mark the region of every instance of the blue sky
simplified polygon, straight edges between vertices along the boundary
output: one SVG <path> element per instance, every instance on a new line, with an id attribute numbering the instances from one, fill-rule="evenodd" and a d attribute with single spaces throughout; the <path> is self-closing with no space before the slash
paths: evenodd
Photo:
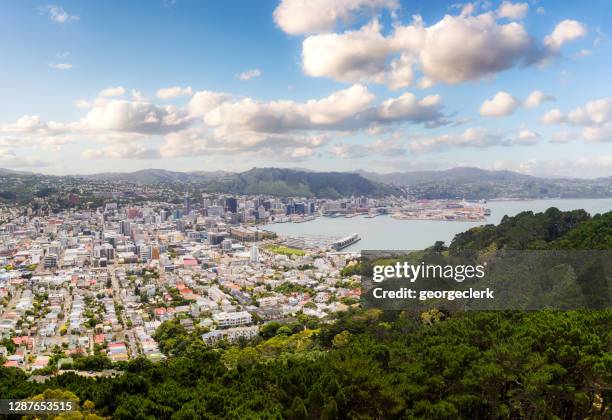
<path id="1" fill-rule="evenodd" d="M 510 169 L 541 176 L 612 176 L 612 101 L 610 27 L 612 4 L 608 1 L 565 2 L 553 1 L 479 1 L 472 3 L 385 0 L 237 1 L 157 1 L 146 2 L 14 1 L 3 3 L 0 25 L 0 167 L 57 174 L 163 168 L 173 170 L 243 170 L 255 166 L 301 167 L 319 170 L 371 170 L 380 172 L 472 166 L 490 169 Z"/>

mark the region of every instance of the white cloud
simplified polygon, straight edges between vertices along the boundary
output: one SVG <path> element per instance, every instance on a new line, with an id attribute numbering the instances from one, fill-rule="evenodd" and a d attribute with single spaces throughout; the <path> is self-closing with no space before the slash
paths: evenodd
<path id="1" fill-rule="evenodd" d="M 568 131 L 558 131 L 551 136 L 550 142 L 555 143 L 567 143 L 572 141 L 580 137 L 576 134 L 572 132 Z"/>
<path id="2" fill-rule="evenodd" d="M 80 20 L 80 17 L 76 15 L 72 15 L 66 11 L 60 6 L 56 5 L 47 5 L 41 9 L 46 12 L 51 20 L 56 23 L 62 24 Z"/>
<path id="3" fill-rule="evenodd" d="M 548 95 L 541 91 L 535 90 L 530 93 L 523 103 L 524 108 L 534 108 L 540 105 L 546 101 L 554 101 L 555 97 L 551 95 Z"/>
<path id="4" fill-rule="evenodd" d="M 612 142 L 612 122 L 610 122 L 599 126 L 585 127 L 583 131 L 583 136 L 585 140 L 590 142 L 597 143 Z"/>
<path id="5" fill-rule="evenodd" d="M 217 155 L 250 156 L 254 155 L 271 157 L 276 160 L 293 161 L 301 161 L 315 155 L 317 149 L 326 145 L 330 139 L 324 135 L 298 135 L 256 133 L 252 132 L 236 134 L 221 138 L 217 138 L 201 127 L 193 127 L 182 131 L 166 135 L 164 144 L 160 148 L 161 157 L 171 158 L 185 156 L 213 156 Z"/>
<path id="6" fill-rule="evenodd" d="M 375 97 L 362 85 L 354 85 L 349 88 L 335 92 L 325 98 L 301 103 L 288 100 L 261 102 L 248 98 L 226 101 L 206 113 L 203 119 L 208 126 L 217 128 L 221 133 L 232 133 L 236 130 L 273 133 L 278 133 L 295 130 L 336 128 L 340 125 L 353 117 L 358 113 L 365 110 Z"/>
<path id="7" fill-rule="evenodd" d="M 366 87 L 360 84 L 356 84 L 347 89 L 335 92 L 323 99 L 307 101 L 303 110 L 308 116 L 309 121 L 314 124 L 332 124 L 339 123 L 354 116 L 361 111 L 365 110 L 375 97 Z"/>
<path id="8" fill-rule="evenodd" d="M 603 124 L 612 121 L 612 97 L 588 101 L 583 107 L 579 107 L 569 112 L 567 116 L 567 120 L 570 124 L 581 125 L 588 125 Z"/>
<path id="9" fill-rule="evenodd" d="M 397 98 L 391 98 L 384 101 L 376 110 L 376 115 L 375 119 L 379 121 L 393 121 L 397 120 L 418 122 L 433 121 L 439 120 L 442 116 L 440 112 L 442 101 L 441 95 L 430 95 L 418 100 L 414 94 L 407 92 Z"/>
<path id="10" fill-rule="evenodd" d="M 528 11 L 529 7 L 528 3 L 512 3 L 508 1 L 504 1 L 500 6 L 497 13 L 500 18 L 506 18 L 512 20 L 518 20 L 523 19 L 526 15 Z"/>
<path id="11" fill-rule="evenodd" d="M 389 98 L 377 104 L 375 96 L 365 85 L 355 84 L 349 87 L 333 92 L 326 97 L 299 102 L 290 100 L 263 101 L 217 92 L 203 91 L 195 92 L 186 105 L 161 105 L 148 102 L 139 91 L 131 90 L 132 100 L 112 97 L 128 92 L 122 87 L 114 87 L 103 90 L 92 100 L 79 99 L 75 104 L 87 110 L 86 115 L 78 121 L 70 123 L 48 122 L 37 116 L 25 116 L 11 124 L 0 125 L 0 147 L 35 146 L 57 150 L 67 143 L 84 139 L 105 144 L 103 148 L 88 148 L 82 156 L 92 159 L 146 159 L 155 157 L 152 150 L 141 143 L 155 136 L 162 136 L 164 141 L 159 151 L 161 157 L 170 157 L 214 154 L 267 156 L 290 161 L 302 160 L 316 155 L 317 151 L 328 143 L 332 132 L 335 138 L 365 131 L 373 135 L 388 132 L 390 126 L 405 123 L 423 123 L 426 127 L 447 124 L 446 118 L 442 113 L 442 99 L 440 95 L 430 95 L 420 98 L 409 92 L 394 98 Z M 373 153 L 382 153 L 385 148 L 399 154 L 402 150 L 387 143 L 373 142 L 369 150 Z"/>
<path id="12" fill-rule="evenodd" d="M 329 149 L 331 155 L 335 157 L 346 159 L 356 159 L 380 155 L 388 158 L 395 157 L 401 157 L 408 152 L 400 140 L 396 139 L 385 140 L 379 139 L 366 144 L 354 144 L 343 142 L 338 142 Z"/>
<path id="13" fill-rule="evenodd" d="M 513 145 L 533 145 L 537 143 L 540 136 L 539 134 L 535 132 L 528 129 L 521 129 L 516 137 L 509 142 Z"/>
<path id="14" fill-rule="evenodd" d="M 348 22 L 356 15 L 373 14 L 380 10 L 385 9 L 396 10 L 399 5 L 398 0 L 282 0 L 274 11 L 273 16 L 276 23 L 284 32 L 293 35 L 328 31 L 333 29 L 339 21 Z"/>
<path id="15" fill-rule="evenodd" d="M 139 90 L 133 89 L 132 88 L 131 93 L 133 101 L 139 102 L 143 102 L 146 101 L 146 98 Z"/>
<path id="16" fill-rule="evenodd" d="M 550 50 L 557 51 L 566 43 L 585 36 L 587 32 L 586 26 L 579 22 L 574 20 L 564 20 L 555 27 L 552 33 L 545 38 L 544 43 Z"/>
<path id="17" fill-rule="evenodd" d="M 190 115 L 204 117 L 208 112 L 222 104 L 222 103 L 231 99 L 231 95 L 223 93 L 208 91 L 200 91 L 195 93 L 188 104 L 188 110 Z"/>
<path id="18" fill-rule="evenodd" d="M 499 117 L 511 115 L 520 105 L 520 101 L 508 93 L 501 91 L 496 94 L 492 99 L 484 101 L 480 109 L 480 115 L 495 117 Z"/>
<path id="19" fill-rule="evenodd" d="M 15 152 L 11 150 L 6 150 L 0 149 L 0 167 L 4 168 L 17 169 L 38 168 L 48 166 L 50 165 L 50 162 L 41 160 L 41 159 L 30 157 L 21 157 L 15 154 Z"/>
<path id="20" fill-rule="evenodd" d="M 587 178 L 602 177 L 610 176 L 612 172 L 612 155 L 603 155 L 592 157 L 580 157 L 570 160 L 565 159 L 555 160 L 551 160 L 531 159 L 519 162 L 504 160 L 493 162 L 492 169 L 503 170 L 510 170 L 536 176 L 542 176 L 549 177 L 554 176 Z"/>
<path id="21" fill-rule="evenodd" d="M 304 74 L 315 77 L 326 77 L 346 83 L 363 82 L 385 84 L 394 90 L 412 84 L 415 68 L 422 73 L 418 86 L 429 87 L 437 82 L 453 84 L 486 78 L 513 67 L 544 63 L 557 55 L 564 44 L 581 36 L 584 26 L 577 21 L 564 21 L 546 38 L 544 45 L 538 44 L 534 37 L 529 34 L 521 22 L 498 23 L 498 14 L 489 11 L 478 15 L 472 15 L 475 7 L 467 7 L 458 15 L 447 15 L 435 24 L 426 26 L 420 16 L 415 16 L 410 24 L 403 25 L 395 21 L 392 32 L 387 36 L 383 35 L 383 29 L 377 19 L 357 30 L 350 30 L 340 33 L 323 33 L 306 37 L 302 44 L 302 65 Z M 518 17 L 524 8 L 523 3 L 513 4 L 507 3 L 500 9 L 505 15 Z"/>
<path id="22" fill-rule="evenodd" d="M 325 34 L 310 36 L 303 41 L 302 56 L 302 62 L 304 74 L 315 77 L 329 77 L 342 82 L 373 82 L 381 84 L 387 82 L 387 58 L 390 52 L 389 41 L 381 35 L 379 22 L 376 20 L 356 31 L 349 31 L 342 34 Z M 411 65 L 404 69 L 399 61 L 395 65 L 395 87 L 402 87 L 411 83 L 412 75 Z M 407 73 L 405 79 L 398 80 L 397 73 L 403 70 Z"/>
<path id="23" fill-rule="evenodd" d="M 101 105 L 93 107 L 88 113 L 81 123 L 82 129 L 100 132 L 107 130 L 148 134 L 161 134 L 182 129 L 188 125 L 190 121 L 185 111 L 177 107 L 171 106 L 160 106 L 145 102 L 135 102 L 115 99 Z"/>
<path id="24" fill-rule="evenodd" d="M 112 97 L 121 96 L 125 94 L 125 89 L 121 86 L 117 86 L 119 87 L 109 87 L 102 90 L 98 93 L 99 96 L 104 97 Z"/>
<path id="25" fill-rule="evenodd" d="M 485 13 L 477 16 L 446 16 L 438 23 L 429 27 L 424 27 L 421 21 L 416 21 L 414 25 L 397 31 L 399 38 L 410 37 L 411 33 L 416 31 L 422 38 L 418 50 L 421 66 L 425 75 L 433 80 L 449 83 L 458 83 L 470 80 L 477 80 L 527 61 L 532 49 L 532 41 L 523 26 L 518 23 L 498 24 L 491 13 Z M 407 39 L 403 41 L 410 45 L 411 40 Z"/>
<path id="26" fill-rule="evenodd" d="M 495 146 L 500 144 L 503 138 L 500 134 L 492 133 L 485 129 L 481 128 L 469 128 L 460 133 L 450 133 L 434 136 L 423 137 L 417 138 L 410 143 L 409 148 L 413 153 L 418 154 L 437 152 L 452 148 L 467 148 L 465 147 L 479 148 Z"/>
<path id="27" fill-rule="evenodd" d="M 537 143 L 541 136 L 537 133 L 531 130 L 524 128 L 520 129 L 516 134 L 509 135 L 498 131 L 493 132 L 484 128 L 470 127 L 461 132 L 444 134 L 432 136 L 425 136 L 415 137 L 409 145 L 410 151 L 415 154 L 421 154 L 444 151 L 449 149 L 458 148 L 483 148 L 494 147 L 531 146 Z"/>
<path id="28" fill-rule="evenodd" d="M 67 70 L 72 69 L 73 65 L 70 63 L 49 63 L 49 67 L 54 69 L 61 70 Z"/>
<path id="29" fill-rule="evenodd" d="M 563 123 L 576 126 L 584 126 L 582 136 L 586 141 L 596 143 L 608 142 L 612 141 L 612 98 L 609 97 L 588 101 L 584 106 L 578 107 L 565 114 L 560 109 L 552 109 L 542 116 L 540 121 L 545 124 L 558 124 Z"/>
<path id="30" fill-rule="evenodd" d="M 551 124 L 566 123 L 574 125 L 590 126 L 591 125 L 603 125 L 612 122 L 612 99 L 611 97 L 588 101 L 583 107 L 578 107 L 565 114 L 558 108 L 552 109 L 542 116 L 541 122 L 545 124 Z"/>
<path id="31" fill-rule="evenodd" d="M 251 69 L 244 72 L 238 74 L 237 76 L 239 80 L 243 81 L 247 81 L 253 78 L 257 78 L 261 76 L 262 72 L 259 69 L 255 68 L 256 69 Z"/>
<path id="32" fill-rule="evenodd" d="M 158 152 L 141 144 L 132 143 L 130 144 L 114 144 L 102 149 L 88 149 L 82 152 L 82 157 L 89 159 L 154 159 L 160 157 Z"/>
<path id="33" fill-rule="evenodd" d="M 157 97 L 164 99 L 169 99 L 178 97 L 183 96 L 192 96 L 193 92 L 191 86 L 184 87 L 176 86 L 165 88 L 157 90 Z"/>
<path id="34" fill-rule="evenodd" d="M 565 118 L 563 114 L 560 109 L 556 108 L 552 109 L 547 112 L 541 117 L 540 122 L 544 124 L 555 124 L 563 122 Z"/>
<path id="35" fill-rule="evenodd" d="M 194 100 L 190 107 L 192 115 L 203 115 L 205 124 L 215 129 L 217 135 L 231 135 L 238 132 L 282 133 L 292 131 L 315 130 L 351 130 L 364 129 L 377 124 L 399 122 L 429 123 L 434 124 L 442 122 L 443 116 L 440 111 L 442 105 L 440 95 L 431 95 L 419 100 L 412 93 L 406 93 L 398 98 L 391 98 L 377 106 L 373 106 L 374 96 L 363 84 L 355 84 L 348 88 L 334 92 L 325 98 L 300 102 L 285 100 L 262 102 L 247 98 L 235 98 L 208 92 L 202 94 L 197 107 Z"/>
<path id="36" fill-rule="evenodd" d="M 425 26 L 421 18 L 417 16 L 410 25 L 396 25 L 392 34 L 388 37 L 382 36 L 380 25 L 376 20 L 356 31 L 348 31 L 341 34 L 326 34 L 311 36 L 303 40 L 302 61 L 305 74 L 317 77 L 326 77 L 345 82 L 363 81 L 389 85 L 392 89 L 409 86 L 413 78 L 413 65 L 417 66 L 424 75 L 422 86 L 427 87 L 436 82 L 459 83 L 469 80 L 477 80 L 531 60 L 534 54 L 533 41 L 520 23 L 498 24 L 491 13 L 485 13 L 478 16 L 461 15 L 457 16 L 448 15 L 432 26 Z M 397 53 L 399 58 L 390 60 Z"/>
<path id="37" fill-rule="evenodd" d="M 17 119 L 16 123 L 0 125 L 0 133 L 15 134 L 50 136 L 61 134 L 70 129 L 69 125 L 62 123 L 52 121 L 48 122 L 44 121 L 40 116 L 32 115 L 25 115 Z"/>

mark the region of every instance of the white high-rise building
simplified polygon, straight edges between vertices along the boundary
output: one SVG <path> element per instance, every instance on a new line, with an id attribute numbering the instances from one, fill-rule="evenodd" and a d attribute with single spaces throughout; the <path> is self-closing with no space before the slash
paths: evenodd
<path id="1" fill-rule="evenodd" d="M 257 246 L 253 245 L 251 248 L 250 253 L 250 262 L 253 263 L 257 263 L 259 260 L 259 251 Z"/>

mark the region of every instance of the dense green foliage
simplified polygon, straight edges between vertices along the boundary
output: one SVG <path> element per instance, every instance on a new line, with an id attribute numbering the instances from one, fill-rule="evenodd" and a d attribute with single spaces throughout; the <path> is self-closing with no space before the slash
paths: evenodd
<path id="1" fill-rule="evenodd" d="M 325 325 L 308 336 L 302 332 L 282 337 L 276 335 L 257 346 L 276 340 L 281 352 L 266 353 L 256 347 L 215 350 L 193 345 L 179 355 L 156 365 L 141 359 L 129 363 L 124 374 L 115 378 L 86 378 L 70 373 L 55 377 L 42 384 L 27 382 L 25 374 L 16 369 L 0 369 L 0 394 L 7 398 L 19 398 L 37 394 L 48 388 L 68 389 L 84 400 L 92 400 L 102 416 L 111 414 L 117 419 L 212 418 L 467 418 L 528 418 L 539 417 L 582 418 L 602 412 L 611 402 L 612 358 L 610 348 L 612 312 L 505 312 L 462 315 L 429 325 L 409 313 L 369 311 L 346 314 L 335 323 Z M 303 343 L 301 348 L 287 344 L 290 340 Z"/>
<path id="2" fill-rule="evenodd" d="M 509 249 L 519 250 L 530 249 L 552 249 L 551 242 L 559 240 L 574 229 L 584 224 L 581 230 L 586 231 L 591 230 L 596 222 L 583 210 L 576 210 L 568 212 L 562 212 L 555 208 L 549 208 L 546 212 L 535 214 L 529 210 L 512 217 L 505 216 L 498 226 L 489 225 L 473 228 L 463 233 L 457 234 L 450 245 L 451 252 L 464 250 Z M 606 215 L 609 224 L 612 217 L 612 213 Z M 595 245 L 594 249 L 605 249 Z"/>

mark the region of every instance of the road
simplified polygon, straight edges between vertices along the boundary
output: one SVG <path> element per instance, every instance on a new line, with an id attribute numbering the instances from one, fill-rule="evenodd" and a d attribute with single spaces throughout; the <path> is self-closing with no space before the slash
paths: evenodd
<path id="1" fill-rule="evenodd" d="M 129 352 L 130 358 L 135 358 L 139 356 L 139 353 L 135 334 L 134 333 L 133 328 L 128 328 L 128 319 L 125 313 L 126 304 L 123 299 L 121 292 L 121 288 L 118 280 L 116 274 L 116 265 L 108 267 L 109 273 L 111 277 L 111 280 L 113 291 L 114 300 L 123 306 L 124 309 L 121 313 L 121 320 L 124 326 L 123 332 L 125 333 Z"/>

